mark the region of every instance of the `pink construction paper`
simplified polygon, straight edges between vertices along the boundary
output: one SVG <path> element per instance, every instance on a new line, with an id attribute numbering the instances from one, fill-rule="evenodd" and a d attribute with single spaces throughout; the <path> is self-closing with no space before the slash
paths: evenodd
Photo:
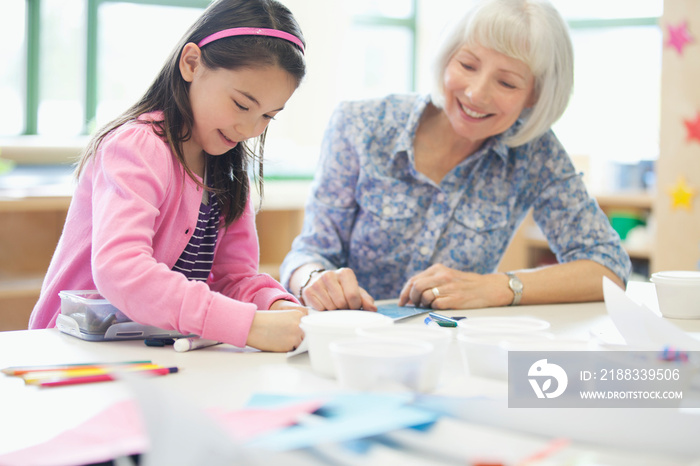
<path id="1" fill-rule="evenodd" d="M 75 428 L 70 429 L 43 443 L 5 454 L 0 456 L 0 464 L 4 466 L 67 466 L 108 461 L 118 457 L 145 452 L 150 446 L 141 414 L 135 401 L 127 400 L 114 404 Z M 236 441 L 246 441 L 264 433 L 295 424 L 300 415 L 316 411 L 324 401 L 310 400 L 275 408 L 258 408 L 224 411 L 211 409 L 206 412 Z"/>
<path id="2" fill-rule="evenodd" d="M 326 402 L 319 400 L 309 400 L 274 408 L 249 408 L 226 412 L 210 410 L 208 412 L 228 434 L 238 441 L 246 441 L 263 434 L 296 424 L 301 415 L 312 413 L 321 407 Z"/>
<path id="3" fill-rule="evenodd" d="M 45 442 L 0 456 L 0 464 L 8 466 L 68 466 L 107 461 L 118 457 L 142 452 L 147 450 L 149 443 L 143 428 L 143 421 L 135 403 L 129 400 L 114 404 L 75 428 L 65 431 Z"/>

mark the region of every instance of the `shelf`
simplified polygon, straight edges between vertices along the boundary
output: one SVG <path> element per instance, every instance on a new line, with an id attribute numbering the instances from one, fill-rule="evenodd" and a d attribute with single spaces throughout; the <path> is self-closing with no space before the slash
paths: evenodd
<path id="1" fill-rule="evenodd" d="M 549 245 L 546 239 L 544 238 L 536 227 L 530 227 L 525 233 L 525 239 L 527 247 L 545 250 L 549 250 Z M 626 252 L 627 252 L 631 259 L 643 259 L 647 260 L 651 258 L 651 247 L 627 247 L 623 241 L 622 245 Z M 531 230 L 537 230 L 534 232 Z"/>
<path id="2" fill-rule="evenodd" d="M 619 207 L 617 208 L 634 208 L 638 209 L 651 210 L 653 206 L 655 194 L 648 191 L 622 191 L 615 193 L 602 193 L 594 195 L 599 205 L 602 209 Z"/>
<path id="3" fill-rule="evenodd" d="M 0 274 L 0 299 L 23 298 L 36 296 L 37 298 L 40 293 L 43 280 L 43 275 L 33 275 L 8 277 Z"/>
<path id="4" fill-rule="evenodd" d="M 71 196 L 23 197 L 7 197 L 2 193 L 0 193 L 0 212 L 40 212 L 67 211 L 70 205 L 71 200 Z"/>
<path id="5" fill-rule="evenodd" d="M 260 263 L 259 266 L 259 273 L 265 273 L 271 276 L 277 280 L 279 280 L 279 269 L 281 264 L 275 263 Z"/>

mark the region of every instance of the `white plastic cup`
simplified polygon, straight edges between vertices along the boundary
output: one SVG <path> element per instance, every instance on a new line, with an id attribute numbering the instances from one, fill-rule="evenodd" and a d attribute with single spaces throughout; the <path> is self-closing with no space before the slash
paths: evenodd
<path id="1" fill-rule="evenodd" d="M 390 340 L 383 340 L 357 337 L 359 338 L 332 341 L 329 345 L 339 383 L 343 387 L 356 390 L 419 390 L 424 383 L 427 372 L 430 367 L 430 357 L 434 350 L 434 346 L 424 341 Z"/>
<path id="2" fill-rule="evenodd" d="M 314 313 L 301 318 L 300 327 L 304 331 L 308 346 L 308 351 L 311 367 L 315 372 L 328 377 L 335 377 L 335 371 L 333 361 L 330 354 L 329 344 L 333 341 L 355 337 L 357 328 L 384 326 L 390 326 L 394 323 L 391 318 L 375 312 L 351 310 L 339 310 L 337 311 L 326 311 Z"/>
<path id="3" fill-rule="evenodd" d="M 663 271 L 652 274 L 651 279 L 655 286 L 660 311 L 663 316 L 668 318 L 685 319 L 696 319 L 700 318 L 700 271 Z"/>
<path id="4" fill-rule="evenodd" d="M 452 339 L 452 330 L 440 327 L 431 327 L 424 325 L 402 324 L 397 325 L 367 328 L 361 328 L 356 331 L 360 338 L 382 341 L 407 341 L 411 342 L 420 341 L 432 344 L 434 348 L 429 357 L 428 368 L 424 378 L 418 386 L 418 390 L 422 392 L 429 392 L 435 389 L 441 375 L 449 345 Z"/>

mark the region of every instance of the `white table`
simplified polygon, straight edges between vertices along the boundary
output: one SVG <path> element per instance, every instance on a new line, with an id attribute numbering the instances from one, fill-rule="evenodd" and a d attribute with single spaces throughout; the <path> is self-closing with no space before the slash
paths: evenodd
<path id="1" fill-rule="evenodd" d="M 236 409 L 244 407 L 252 394 L 269 392 L 290 394 L 333 393 L 341 390 L 336 381 L 312 373 L 306 353 L 289 358 L 284 354 L 266 353 L 222 345 L 185 353 L 177 353 L 170 347 L 146 347 L 142 341 L 86 342 L 52 329 L 43 330 L 0 332 L 0 368 L 12 366 L 100 361 L 151 360 L 155 363 L 181 368 L 179 373 L 148 380 L 153 387 L 186 400 L 197 409 L 215 408 Z M 0 375 L 0 454 L 43 442 L 65 430 L 78 425 L 115 402 L 132 398 L 132 394 L 122 382 L 114 382 L 47 389 L 26 386 L 17 378 Z M 555 335 L 576 338 L 590 338 L 591 334 L 613 335 L 615 330 L 602 302 L 590 303 L 499 308 L 465 311 L 444 311 L 446 315 L 499 316 L 529 315 L 548 320 Z M 450 454 L 459 456 L 463 448 L 466 456 L 472 440 L 495 455 L 507 448 L 522 448 L 530 442 L 547 442 L 547 437 L 499 428 L 496 420 L 491 427 L 445 418 L 427 437 L 450 447 Z M 469 376 L 464 369 L 456 341 L 453 341 L 440 384 L 434 393 L 447 396 L 500 395 L 507 394 L 507 385 L 503 382 Z M 574 442 L 568 449 L 572 455 L 594 455 L 595 459 L 610 464 L 685 464 L 691 459 L 687 456 L 645 451 L 643 443 L 638 449 L 627 448 L 628 440 L 623 448 Z M 389 458 L 409 464 L 402 452 L 385 449 L 364 460 L 362 464 L 381 464 Z M 645 284 L 628 290 L 648 301 L 654 290 Z M 674 321 L 690 332 L 700 332 L 700 321 Z M 397 325 L 422 324 L 423 316 L 417 316 Z M 319 460 L 299 452 L 303 465 Z M 426 456 L 414 464 L 431 464 Z M 533 423 L 537 423 L 537 410 L 532 410 Z M 700 459 L 700 444 L 696 456 Z"/>

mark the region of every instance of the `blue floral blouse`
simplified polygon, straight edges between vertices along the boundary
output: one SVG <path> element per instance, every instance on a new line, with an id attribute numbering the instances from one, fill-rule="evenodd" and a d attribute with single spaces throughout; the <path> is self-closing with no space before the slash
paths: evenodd
<path id="1" fill-rule="evenodd" d="M 306 208 L 303 231 L 295 240 L 281 267 L 281 281 L 288 287 L 291 273 L 306 262 L 319 262 L 329 269 L 348 267 L 354 271 L 360 284 L 376 299 L 396 299 L 404 284 L 412 276 L 437 263 L 456 269 L 484 274 L 495 272 L 507 246 L 531 207 L 537 224 L 545 235 L 559 262 L 587 259 L 603 264 L 626 282 L 631 268 L 630 261 L 608 219 L 588 193 L 565 150 L 551 131 L 525 145 L 514 148 L 505 146 L 502 135 L 489 138 L 480 149 L 460 163 L 437 185 L 415 169 L 413 143 L 421 116 L 430 100 L 429 96 L 393 95 L 381 99 L 341 103 L 333 114 L 323 140 L 320 161 Z"/>

